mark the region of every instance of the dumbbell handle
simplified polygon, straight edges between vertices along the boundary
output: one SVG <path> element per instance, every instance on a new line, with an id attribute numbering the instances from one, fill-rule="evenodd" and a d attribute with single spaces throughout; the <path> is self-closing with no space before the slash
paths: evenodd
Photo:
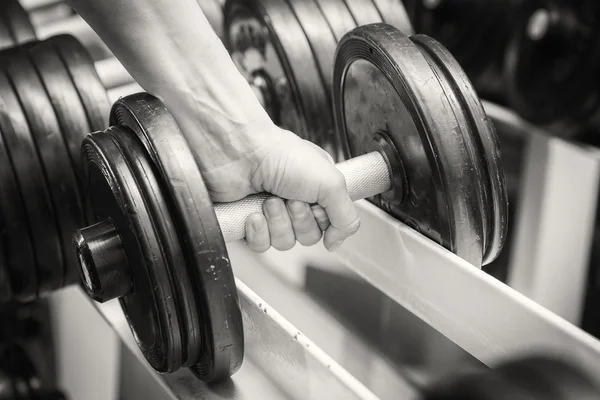
<path id="1" fill-rule="evenodd" d="M 343 174 L 350 197 L 354 201 L 376 195 L 391 190 L 391 179 L 389 166 L 381 152 L 376 151 L 335 164 L 339 171 Z M 217 203 L 214 208 L 223 235 L 226 242 L 231 242 L 245 238 L 245 224 L 248 216 L 254 213 L 262 212 L 265 201 L 273 195 L 262 193 L 261 194 L 251 195 L 239 201 L 227 203 Z"/>

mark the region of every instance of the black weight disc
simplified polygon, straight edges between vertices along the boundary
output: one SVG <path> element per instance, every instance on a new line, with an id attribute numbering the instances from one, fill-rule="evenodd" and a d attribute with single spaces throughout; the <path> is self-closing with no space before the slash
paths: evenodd
<path id="1" fill-rule="evenodd" d="M 267 75 L 274 86 L 277 96 L 278 112 L 275 116 L 273 110 L 266 109 L 277 124 L 295 133 L 301 137 L 312 141 L 324 135 L 321 122 L 323 110 L 327 109 L 327 98 L 323 86 L 319 80 L 314 78 L 319 76 L 317 65 L 303 31 L 287 2 L 275 0 L 231 0 L 225 4 L 225 42 L 239 71 L 250 81 L 255 73 L 260 72 Z"/>
<path id="2" fill-rule="evenodd" d="M 317 4 L 328 23 L 335 37 L 336 41 L 339 41 L 348 32 L 356 27 L 356 23 L 344 0 L 316 0 Z"/>
<path id="3" fill-rule="evenodd" d="M 385 132 L 398 152 L 407 178 L 403 185 L 408 188 L 402 199 L 381 196 L 381 206 L 391 214 L 476 266 L 481 266 L 486 252 L 487 213 L 484 209 L 486 186 L 479 178 L 486 173 L 477 132 L 471 125 L 472 115 L 465 116 L 463 93 L 455 93 L 456 82 L 451 81 L 442 67 L 428 54 L 424 55 L 412 41 L 397 29 L 384 24 L 360 27 L 345 36 L 338 48 L 335 69 L 334 100 L 338 130 L 347 144 L 348 155 L 354 157 L 372 150 L 373 136 L 379 132 Z"/>
<path id="4" fill-rule="evenodd" d="M 56 220 L 54 229 L 59 233 L 52 239 L 45 237 L 46 245 L 59 245 L 57 257 L 38 260 L 38 286 L 41 292 L 51 291 L 62 287 L 65 265 L 76 265 L 75 254 L 72 249 L 71 238 L 76 229 L 81 226 L 82 216 L 82 207 L 77 188 L 77 182 L 65 143 L 54 110 L 43 85 L 27 53 L 23 51 L 10 55 L 10 60 L 4 64 L 4 68 L 13 85 L 18 98 L 25 115 L 40 159 L 46 186 L 48 188 Z M 54 255 L 55 249 L 49 247 L 50 254 Z"/>
<path id="5" fill-rule="evenodd" d="M 69 189 L 69 194 L 74 199 L 67 215 L 60 216 L 60 221 L 63 226 L 63 233 L 68 236 L 63 237 L 66 264 L 61 278 L 62 286 L 77 282 L 78 277 L 77 264 L 74 251 L 72 251 L 68 233 L 74 231 L 85 224 L 83 199 L 79 189 L 83 187 L 80 165 L 81 144 L 85 135 L 91 132 L 84 109 L 66 69 L 54 47 L 50 43 L 42 42 L 29 47 L 28 51 L 41 80 L 56 116 L 62 136 L 61 140 L 65 143 L 67 152 L 61 160 L 61 168 L 70 168 L 73 173 L 68 179 L 61 181 L 63 185 L 73 184 Z"/>
<path id="6" fill-rule="evenodd" d="M 380 15 L 383 22 L 393 26 L 407 35 L 412 35 L 414 32 L 412 25 L 407 12 L 401 0 L 372 0 Z"/>
<path id="7" fill-rule="evenodd" d="M 140 141 L 128 130 L 117 136 L 113 129 L 111 136 L 129 162 L 129 167 L 137 182 L 151 215 L 155 230 L 161 244 L 164 258 L 168 266 L 167 272 L 170 276 L 170 281 L 176 295 L 176 300 L 181 323 L 182 345 L 183 352 L 182 366 L 190 366 L 196 362 L 199 357 L 201 346 L 201 326 L 193 288 L 177 233 L 178 229 L 170 215 L 167 201 L 150 165 L 146 152 Z"/>
<path id="8" fill-rule="evenodd" d="M 563 1 L 551 1 L 533 0 L 525 3 L 518 15 L 505 60 L 509 103 L 521 116 L 561 137 L 573 137 L 588 129 L 600 127 L 600 100 L 597 89 L 600 84 L 598 69 L 600 62 L 600 3 L 593 0 Z"/>
<path id="9" fill-rule="evenodd" d="M 172 212 L 184 250 L 188 269 L 192 277 L 203 326 L 202 351 L 196 365 L 190 369 L 203 381 L 213 381 L 227 377 L 236 372 L 241 365 L 244 351 L 243 328 L 235 282 L 225 244 L 208 191 L 204 185 L 201 173 L 183 135 L 172 117 L 160 101 L 148 94 L 142 93 L 123 98 L 116 102 L 111 112 L 111 123 L 126 126 L 137 134 L 159 172 L 159 179 L 171 201 Z"/>
<path id="10" fill-rule="evenodd" d="M 50 198 L 37 152 L 27 121 L 11 84 L 3 71 L 0 75 L 0 109 L 0 128 L 12 165 L 18 189 L 7 194 L 12 202 L 22 204 L 25 212 L 25 217 L 18 215 L 19 209 L 15 205 L 15 236 L 10 237 L 9 265 L 12 285 L 16 298 L 26 302 L 37 297 L 38 288 L 37 266 L 40 262 L 47 263 L 47 269 L 60 260 L 60 245 L 57 240 L 58 233 L 55 228 L 55 220 Z M 27 236 L 24 230 L 27 222 Z M 2 192 L 6 191 L 3 187 Z"/>
<path id="11" fill-rule="evenodd" d="M 316 61 L 318 68 L 318 75 L 312 78 L 319 82 L 325 88 L 326 102 L 326 108 L 321 109 L 321 116 L 320 121 L 322 125 L 320 131 L 326 136 L 320 136 L 315 139 L 315 143 L 325 149 L 333 156 L 337 153 L 334 131 L 334 123 L 331 99 L 331 94 L 333 82 L 333 71 L 334 57 L 337 41 L 329 25 L 320 10 L 315 0 L 306 1 L 302 0 L 287 0 L 291 8 L 303 30 L 311 51 L 312 56 Z"/>
<path id="12" fill-rule="evenodd" d="M 11 47 L 15 46 L 15 42 L 9 29 L 3 17 L 1 18 L 0 19 L 0 49 L 10 48 Z"/>
<path id="13" fill-rule="evenodd" d="M 219 38 L 223 38 L 223 9 L 220 3 L 216 0 L 197 0 L 200 7 L 208 21 L 211 26 Z"/>
<path id="14" fill-rule="evenodd" d="M 358 27 L 363 25 L 382 22 L 382 18 L 374 4 L 371 0 L 344 0 L 353 17 Z"/>
<path id="15" fill-rule="evenodd" d="M 0 304 L 8 302 L 12 299 L 13 295 L 10 280 L 9 270 L 8 269 L 6 253 L 4 249 L 4 245 L 2 241 L 0 241 Z M 5 224 L 4 220 L 0 220 L 0 224 Z M 0 206 L 2 206 L 1 202 Z M 2 218 L 1 214 L 0 218 Z"/>
<path id="16" fill-rule="evenodd" d="M 65 65 L 67 69 L 80 98 L 88 117 L 88 122 L 92 131 L 104 130 L 108 125 L 108 117 L 110 110 L 110 104 L 106 92 L 95 69 L 93 60 L 81 43 L 75 37 L 68 35 L 57 35 L 45 41 L 53 44 Z"/>
<path id="17" fill-rule="evenodd" d="M 21 5 L 18 0 L 4 0 L 0 11 L 7 27 L 13 38 L 15 43 L 21 44 L 36 40 L 35 32 L 28 15 Z"/>
<path id="18" fill-rule="evenodd" d="M 85 172 L 87 179 L 87 193 L 91 201 L 96 220 L 102 221 L 110 218 L 118 232 L 128 259 L 134 281 L 134 292 L 119 299 L 138 346 L 152 367 L 160 372 L 173 372 L 182 365 L 183 347 L 180 329 L 181 325 L 176 302 L 176 297 L 171 285 L 166 262 L 161 250 L 161 243 L 154 226 L 151 213 L 148 209 L 138 181 L 132 173 L 130 164 L 141 160 L 126 160 L 119 147 L 111 137 L 111 131 L 116 135 L 131 135 L 120 127 L 113 127 L 104 132 L 98 132 L 85 138 L 82 148 Z"/>

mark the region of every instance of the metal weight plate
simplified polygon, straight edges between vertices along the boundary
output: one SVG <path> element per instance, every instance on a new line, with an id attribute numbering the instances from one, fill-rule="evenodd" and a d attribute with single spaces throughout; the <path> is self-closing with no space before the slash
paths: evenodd
<path id="1" fill-rule="evenodd" d="M 67 219 L 61 218 L 60 222 L 64 226 L 63 230 L 65 233 L 72 232 L 86 223 L 84 201 L 80 189 L 84 188 L 80 165 L 81 144 L 85 136 L 91 131 L 84 108 L 70 77 L 54 46 L 47 42 L 40 42 L 28 48 L 29 55 L 40 77 L 56 116 L 63 142 L 66 144 L 67 152 L 66 157 L 61 162 L 62 167 L 67 168 L 66 160 L 70 161 L 68 165 L 77 181 L 67 180 L 61 182 L 65 185 L 76 183 L 70 190 L 71 194 L 78 200 L 74 202 Z M 63 286 L 74 283 L 78 280 L 77 262 L 68 236 L 63 241 L 65 248 L 66 262 L 61 281 Z"/>
<path id="2" fill-rule="evenodd" d="M 207 19 L 209 23 L 219 38 L 223 38 L 223 9 L 220 3 L 216 0 L 197 0 L 200 7 Z"/>
<path id="3" fill-rule="evenodd" d="M 355 21 L 357 26 L 359 26 L 374 23 L 378 23 L 382 22 L 382 18 L 374 4 L 371 0 L 344 0 L 350 11 Z"/>
<path id="4" fill-rule="evenodd" d="M 235 281 L 224 242 L 208 191 L 204 185 L 201 173 L 183 135 L 172 117 L 161 102 L 149 94 L 141 93 L 123 98 L 116 102 L 111 112 L 111 123 L 127 127 L 133 131 L 142 142 L 159 173 L 159 180 L 171 201 L 174 222 L 178 227 L 178 231 L 197 298 L 197 306 L 200 311 L 203 328 L 202 351 L 196 364 L 190 368 L 203 381 L 212 381 L 231 376 L 242 364 L 244 348 L 242 319 L 239 307 Z"/>
<path id="5" fill-rule="evenodd" d="M 329 25 L 335 37 L 336 41 L 339 41 L 348 32 L 356 27 L 357 25 L 344 0 L 316 0 L 316 2 Z"/>
<path id="6" fill-rule="evenodd" d="M 595 130 L 600 124 L 600 103 L 596 88 L 600 81 L 597 71 L 600 64 L 600 3 L 592 0 L 564 1 L 546 1 L 537 0 L 526 2 L 518 15 L 505 60 L 509 104 L 524 118 L 536 124 L 541 125 L 554 134 L 563 137 L 573 137 L 589 129 Z"/>
<path id="7" fill-rule="evenodd" d="M 120 239 L 125 249 L 135 284 L 133 293 L 119 299 L 138 345 L 151 366 L 159 372 L 173 372 L 182 365 L 183 349 L 181 324 L 176 301 L 176 297 L 171 285 L 166 261 L 161 250 L 161 243 L 156 231 L 151 212 L 146 205 L 139 183 L 131 170 L 130 163 L 144 162 L 143 157 L 139 160 L 127 160 L 111 136 L 111 131 L 116 135 L 126 135 L 131 134 L 118 127 L 113 127 L 104 132 L 98 132 L 85 139 L 82 150 L 85 159 L 84 166 L 88 184 L 87 191 L 97 221 L 103 221 L 109 218 L 119 232 Z"/>
<path id="8" fill-rule="evenodd" d="M 69 154 L 54 110 L 38 74 L 28 55 L 25 50 L 14 51 L 4 62 L 3 66 L 13 86 L 25 115 L 32 135 L 41 164 L 43 172 L 42 176 L 48 189 L 55 216 L 55 228 L 59 231 L 54 240 L 58 240 L 62 250 L 56 259 L 46 258 L 38 261 L 38 285 L 41 292 L 51 291 L 62 287 L 65 265 L 77 265 L 71 245 L 71 236 L 81 224 L 83 214 L 81 200 L 77 189 L 78 183 L 69 160 Z M 45 242 L 49 244 L 53 242 L 50 238 L 44 238 Z"/>
<path id="9" fill-rule="evenodd" d="M 15 43 L 21 44 L 37 40 L 35 32 L 28 15 L 21 5 L 18 0 L 4 0 L 2 6 L 0 9 L 0 13 L 13 38 Z"/>
<path id="10" fill-rule="evenodd" d="M 182 366 L 191 366 L 198 360 L 201 348 L 201 325 L 192 283 L 177 233 L 178 229 L 170 215 L 167 201 L 148 161 L 145 150 L 140 141 L 130 131 L 117 135 L 113 129 L 110 134 L 114 142 L 118 145 L 126 160 L 129 160 L 129 167 L 137 182 L 151 216 L 155 231 L 161 247 L 174 293 L 181 323 L 182 346 L 183 350 Z"/>
<path id="11" fill-rule="evenodd" d="M 452 68 L 458 68 L 457 64 L 444 65 L 444 60 L 450 56 L 425 38 L 416 44 L 402 33 L 389 25 L 373 25 L 357 28 L 343 39 L 338 47 L 334 76 L 334 99 L 336 122 L 339 131 L 346 143 L 348 156 L 357 156 L 377 148 L 374 138 L 384 138 L 398 154 L 404 176 L 400 183 L 404 188 L 394 193 L 405 193 L 401 198 L 392 194 L 383 194 L 379 200 L 382 207 L 392 215 L 477 266 L 495 256 L 491 246 L 504 239 L 492 237 L 489 232 L 504 232 L 504 228 L 492 226 L 495 207 L 504 210 L 507 204 L 502 174 L 498 164 L 495 134 L 473 90 L 458 90 L 469 82 L 459 81 Z M 500 182 L 500 193 L 494 196 L 492 182 L 496 177 Z M 499 204 L 485 202 L 502 198 Z M 485 152 L 485 146 L 491 146 L 490 154 Z M 502 214 L 501 222 L 506 224 L 506 215 Z M 490 136 L 491 139 L 481 139 L 479 135 Z M 499 173 L 499 177 L 490 176 L 495 171 Z M 486 165 L 487 157 L 493 157 Z"/>
<path id="12" fill-rule="evenodd" d="M 88 122 L 92 131 L 104 130 L 108 125 L 108 117 L 110 110 L 110 103 L 107 96 L 106 90 L 103 86 L 96 70 L 92 59 L 89 54 L 83 46 L 75 37 L 68 35 L 59 35 L 48 39 L 46 42 L 52 43 L 55 47 L 67 69 L 80 98 L 88 117 Z"/>
<path id="13" fill-rule="evenodd" d="M 337 146 L 335 142 L 333 113 L 331 103 L 331 94 L 333 82 L 333 67 L 335 50 L 337 45 L 337 41 L 329 25 L 320 10 L 315 0 L 306 1 L 302 0 L 287 0 L 304 32 L 314 58 L 318 67 L 319 76 L 312 78 L 319 80 L 324 87 L 327 103 L 327 108 L 322 110 L 321 127 L 320 131 L 326 136 L 317 137 L 315 143 L 326 150 L 333 156 L 337 153 Z"/>
<path id="14" fill-rule="evenodd" d="M 407 35 L 412 35 L 414 32 L 411 22 L 402 0 L 372 0 L 381 16 L 383 22 L 393 26 Z"/>
<path id="15" fill-rule="evenodd" d="M 12 86 L 3 71 L 0 75 L 0 127 L 13 168 L 17 185 L 12 193 L 8 193 L 12 202 L 22 204 L 25 211 L 25 216 L 14 215 L 23 223 L 28 223 L 27 232 L 32 242 L 28 242 L 24 226 L 20 226 L 16 219 L 14 227 L 16 235 L 21 232 L 19 236 L 11 236 L 11 248 L 15 252 L 9 252 L 9 264 L 12 285 L 16 298 L 25 301 L 32 300 L 37 296 L 38 288 L 37 264 L 42 262 L 49 266 L 61 265 L 60 245 L 57 240 L 58 234 L 55 228 L 55 220 L 49 193 L 44 181 L 43 172 L 28 124 Z M 8 187 L 2 190 L 4 196 Z M 19 209 L 15 206 L 14 210 L 18 213 Z"/>
<path id="16" fill-rule="evenodd" d="M 323 130 L 322 116 L 327 107 L 327 98 L 324 87 L 318 78 L 319 74 L 318 68 L 301 26 L 286 1 L 272 0 L 231 0 L 225 4 L 225 42 L 239 71 L 251 82 L 257 74 L 263 76 L 273 87 L 276 95 L 273 102 L 265 107 L 271 117 L 278 125 L 295 133 L 305 139 L 313 141 L 326 135 L 327 129 Z"/>
<path id="17" fill-rule="evenodd" d="M 10 48 L 11 47 L 15 46 L 15 43 L 11 33 L 5 21 L 1 18 L 0 19 L 0 49 Z"/>

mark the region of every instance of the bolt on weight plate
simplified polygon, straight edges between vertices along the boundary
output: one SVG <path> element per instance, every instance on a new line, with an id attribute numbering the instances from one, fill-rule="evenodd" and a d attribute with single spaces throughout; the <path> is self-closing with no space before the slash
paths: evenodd
<path id="1" fill-rule="evenodd" d="M 12 83 L 26 118 L 41 165 L 43 173 L 40 177 L 48 190 L 55 219 L 54 228 L 58 233 L 55 238 L 44 238 L 44 247 L 57 242 L 62 249 L 55 259 L 45 258 L 38 260 L 38 286 L 41 292 L 48 292 L 62 287 L 65 265 L 77 265 L 71 245 L 71 236 L 80 224 L 83 216 L 82 205 L 77 186 L 77 182 L 54 110 L 38 74 L 25 49 L 20 49 L 5 57 L 2 65 Z M 49 254 L 54 255 L 55 250 L 48 247 Z"/>
<path id="2" fill-rule="evenodd" d="M 382 23 L 382 18 L 374 4 L 371 0 L 344 0 L 353 17 L 355 21 L 357 26 L 360 26 L 375 23 Z"/>
<path id="3" fill-rule="evenodd" d="M 18 0 L 3 0 L 3 4 L 0 8 L 0 14 L 10 33 L 13 39 L 16 44 L 22 44 L 37 40 L 34 29 L 27 13 L 20 4 Z"/>
<path id="4" fill-rule="evenodd" d="M 180 329 L 183 345 L 182 366 L 191 366 L 199 359 L 201 347 L 201 323 L 196 305 L 195 291 L 187 267 L 177 233 L 179 230 L 171 217 L 167 199 L 159 185 L 158 179 L 154 179 L 152 167 L 148 161 L 145 150 L 140 141 L 130 132 L 115 134 L 117 130 L 112 130 L 110 134 L 113 140 L 121 150 L 130 167 L 132 173 L 138 184 L 147 206 L 165 259 L 170 284 L 175 295 L 178 314 L 181 324 Z"/>
<path id="5" fill-rule="evenodd" d="M 108 117 L 110 110 L 110 103 L 107 96 L 106 90 L 102 84 L 94 65 L 92 58 L 83 46 L 75 37 L 68 35 L 57 35 L 44 41 L 53 44 L 67 69 L 80 98 L 88 117 L 88 122 L 92 131 L 104 130 L 108 124 Z"/>
<path id="6" fill-rule="evenodd" d="M 332 156 L 336 155 L 336 145 L 335 141 L 333 113 L 331 103 L 331 94 L 333 82 L 333 67 L 335 50 L 337 45 L 337 41 L 329 25 L 320 10 L 315 0 L 306 1 L 302 0 L 287 0 L 291 8 L 303 30 L 307 41 L 310 48 L 312 57 L 314 58 L 318 67 L 318 76 L 312 78 L 324 87 L 325 93 L 326 107 L 321 110 L 321 117 L 320 121 L 322 125 L 320 131 L 323 136 L 315 137 L 315 143 L 329 152 Z"/>
<path id="7" fill-rule="evenodd" d="M 600 83 L 600 78 L 597 73 L 600 62 L 600 3 L 592 0 L 568 1 L 536 1 L 527 1 L 519 11 L 505 59 L 508 99 L 510 105 L 524 118 L 543 127 L 554 135 L 570 138 L 576 137 L 590 130 L 595 131 L 600 125 L 600 101 L 597 95 L 597 88 Z"/>
<path id="8" fill-rule="evenodd" d="M 495 132 L 476 95 L 457 63 L 443 47 L 430 38 L 419 36 L 409 38 L 398 30 L 384 23 L 357 28 L 343 38 L 338 47 L 334 75 L 334 100 L 336 123 L 348 157 L 354 157 L 376 149 L 385 150 L 390 144 L 398 151 L 404 177 L 396 183 L 401 186 L 392 193 L 384 194 L 377 200 L 384 210 L 476 266 L 489 262 L 497 256 L 505 237 L 507 206 L 506 193 Z M 403 198 L 398 198 L 397 193 L 404 193 Z"/>
<path id="9" fill-rule="evenodd" d="M 123 293 L 120 301 L 138 346 L 151 366 L 159 372 L 173 372 L 182 366 L 183 348 L 180 317 L 177 306 L 175 293 L 171 285 L 166 260 L 161 250 L 161 242 L 154 227 L 151 211 L 147 207 L 139 183 L 131 169 L 130 163 L 139 161 L 127 160 L 111 135 L 125 135 L 130 134 L 120 128 L 114 127 L 85 138 L 82 148 L 85 172 L 87 179 L 87 193 L 91 200 L 96 221 L 110 220 L 118 232 L 119 240 L 126 254 L 126 261 L 118 263 L 121 268 L 129 267 L 134 284 L 130 285 L 128 293 Z M 84 286 L 88 287 L 89 276 L 83 273 L 82 278 Z"/>
<path id="10" fill-rule="evenodd" d="M 75 199 L 67 219 L 60 217 L 60 223 L 64 225 L 65 233 L 72 232 L 86 222 L 84 199 L 81 191 L 83 187 L 80 164 L 81 144 L 85 135 L 91 131 L 85 111 L 70 77 L 54 46 L 47 42 L 40 42 L 27 48 L 28 53 L 37 71 L 56 116 L 62 140 L 65 144 L 67 157 L 61 160 L 61 167 L 66 169 L 69 165 L 75 180 L 63 180 L 62 184 L 75 184 L 70 190 Z M 70 234 L 62 239 L 67 261 L 65 264 L 61 284 L 63 286 L 77 282 L 78 278 L 77 263 L 71 248 Z"/>
<path id="11" fill-rule="evenodd" d="M 267 108 L 268 113 L 278 125 L 295 133 L 305 139 L 315 141 L 320 137 L 325 136 L 322 121 L 323 110 L 327 109 L 327 97 L 323 86 L 319 79 L 318 68 L 301 26 L 286 1 L 272 0 L 231 0 L 225 4 L 225 42 L 238 69 L 250 82 L 254 72 L 260 72 L 269 77 L 277 94 L 277 114 Z"/>
<path id="12" fill-rule="evenodd" d="M 225 244 L 208 191 L 204 185 L 201 173 L 183 135 L 172 117 L 159 100 L 145 93 L 124 97 L 116 102 L 111 112 L 110 124 L 129 128 L 143 144 L 158 173 L 158 179 L 169 200 L 173 217 L 180 238 L 197 303 L 203 327 L 201 353 L 191 370 L 203 381 L 212 381 L 228 377 L 237 371 L 242 364 L 244 347 L 242 318 L 234 278 Z"/>

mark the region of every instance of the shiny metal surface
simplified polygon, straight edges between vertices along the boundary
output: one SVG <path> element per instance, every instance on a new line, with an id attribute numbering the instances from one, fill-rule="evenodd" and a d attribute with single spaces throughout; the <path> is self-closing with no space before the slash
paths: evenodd
<path id="1" fill-rule="evenodd" d="M 489 365 L 507 358 L 534 352 L 564 356 L 593 373 L 600 373 L 600 342 L 570 323 L 424 237 L 366 201 L 356 203 L 362 224 L 356 235 L 348 239 L 338 251 L 346 266 L 352 269 L 385 294 L 420 318 L 482 362 Z"/>
<path id="2" fill-rule="evenodd" d="M 238 373 L 234 375 L 230 381 L 217 385 L 207 385 L 197 379 L 188 370 L 181 370 L 171 375 L 158 375 L 148 366 L 137 347 L 118 303 L 110 302 L 97 307 L 121 339 L 148 369 L 149 374 L 162 381 L 165 392 L 170 398 L 187 399 L 197 398 L 222 399 L 263 399 L 278 398 L 305 399 L 377 399 L 377 397 L 336 362 L 239 280 L 237 282 L 244 322 L 246 346 L 246 361 Z"/>

